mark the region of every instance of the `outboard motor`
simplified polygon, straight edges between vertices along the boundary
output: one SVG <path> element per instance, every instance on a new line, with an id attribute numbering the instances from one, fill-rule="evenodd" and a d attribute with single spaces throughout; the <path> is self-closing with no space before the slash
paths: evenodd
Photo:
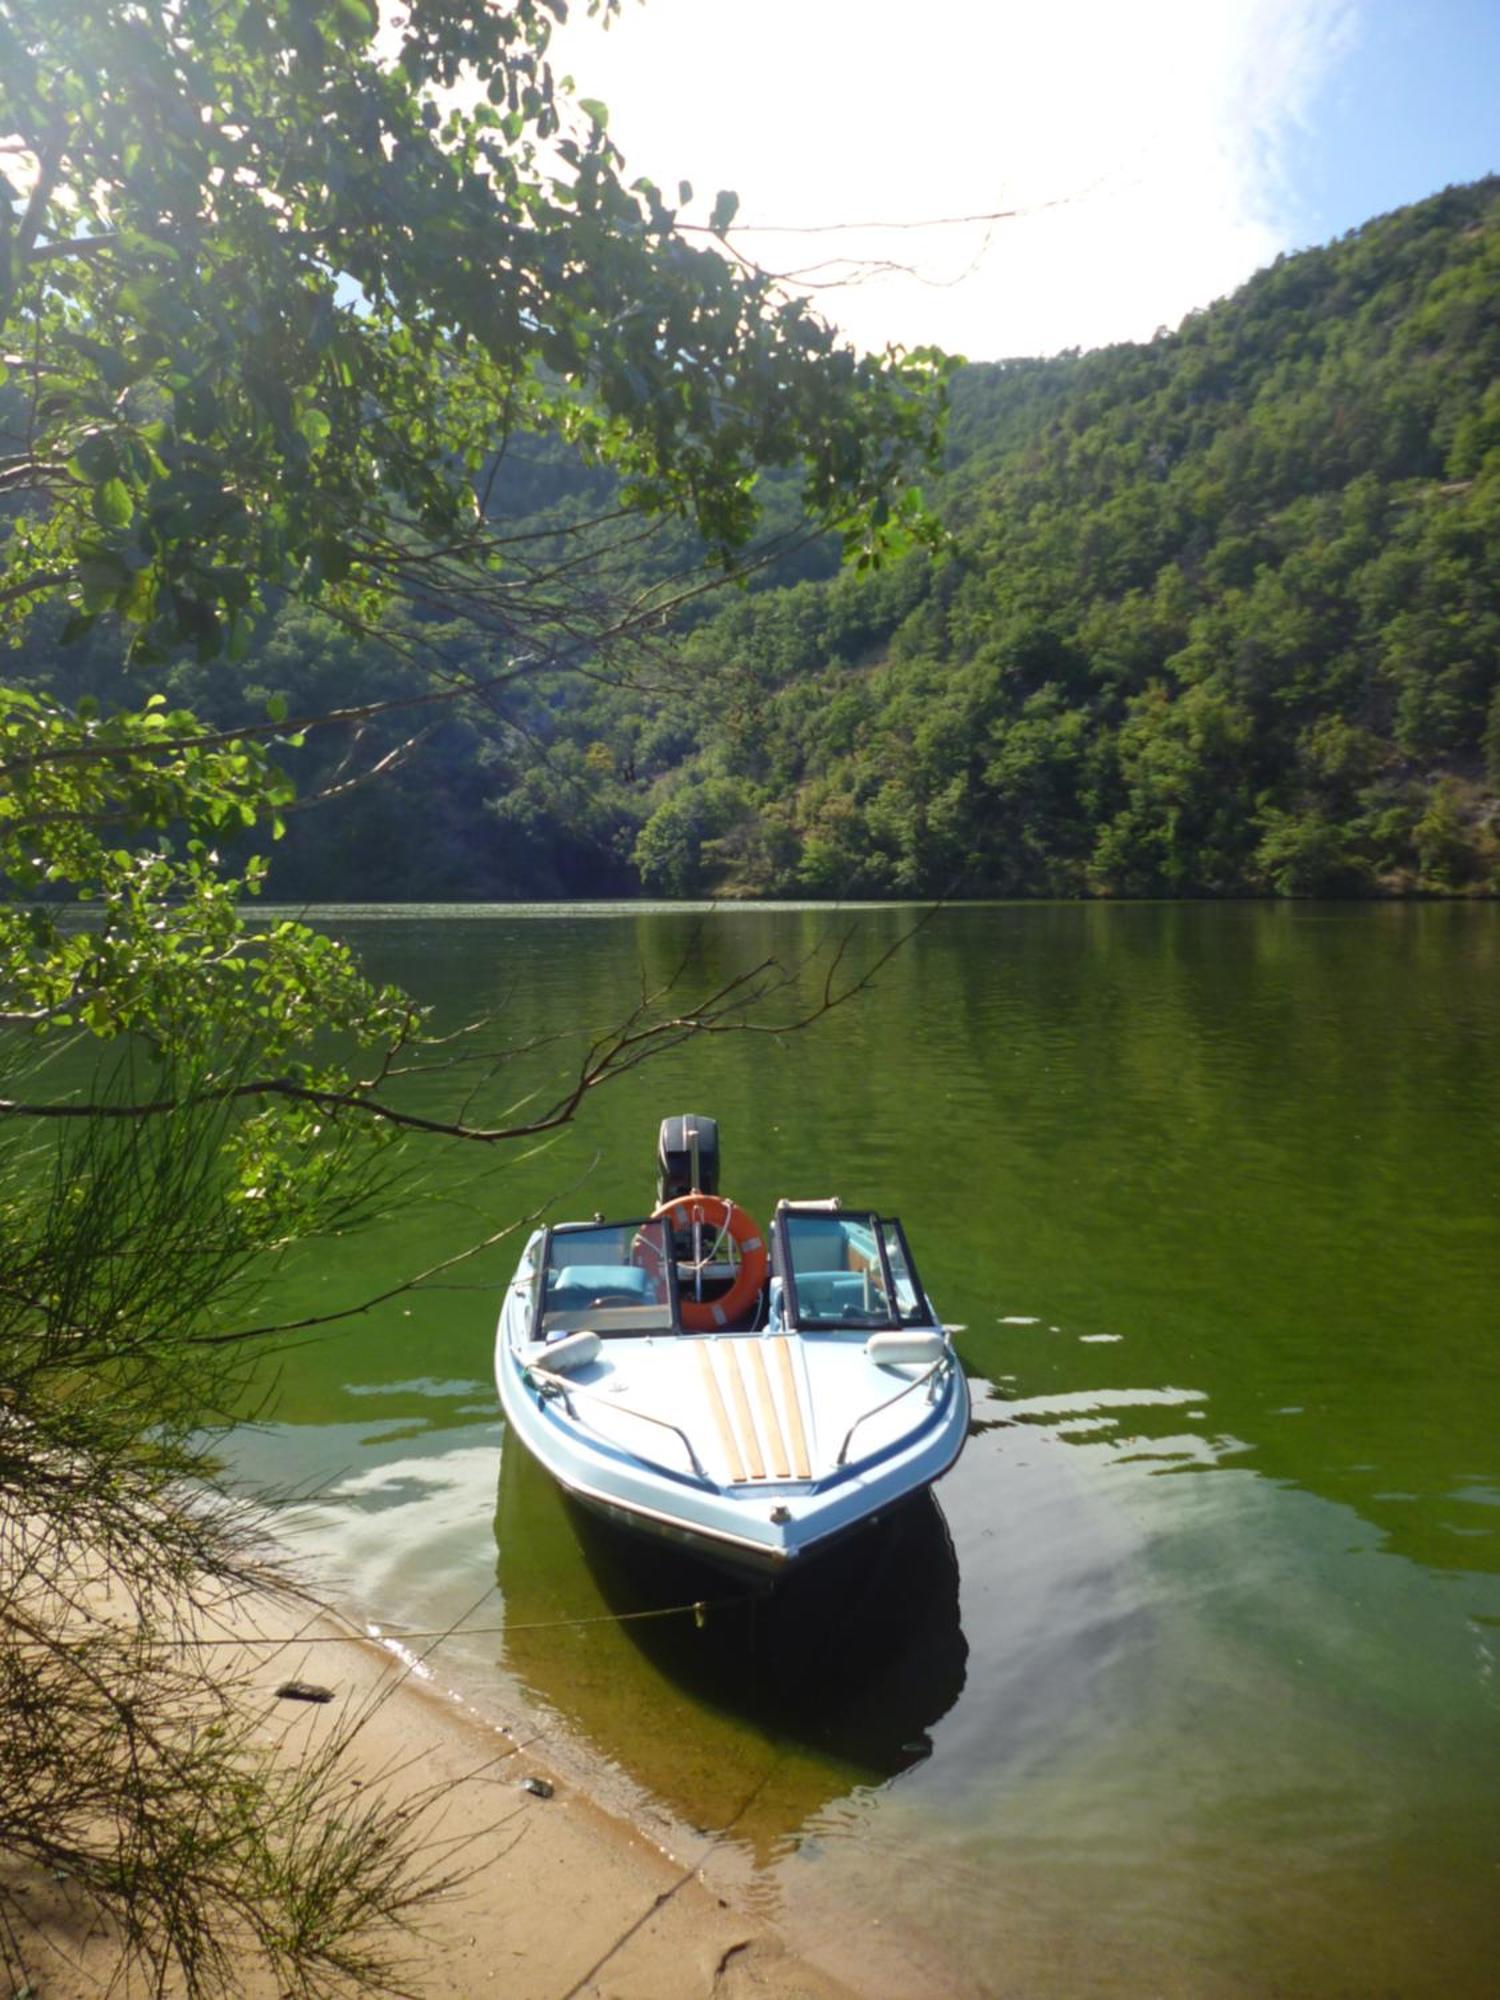
<path id="1" fill-rule="evenodd" d="M 719 1182 L 719 1146 L 717 1121 L 694 1113 L 664 1119 L 659 1128 L 658 1151 L 657 1200 L 659 1206 L 690 1192 L 717 1194 Z"/>

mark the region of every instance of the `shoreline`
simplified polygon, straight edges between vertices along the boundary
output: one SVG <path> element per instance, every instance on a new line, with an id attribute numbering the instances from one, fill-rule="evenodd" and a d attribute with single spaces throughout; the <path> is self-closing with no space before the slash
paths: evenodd
<path id="1" fill-rule="evenodd" d="M 354 1734 L 338 1765 L 351 1790 L 423 1813 L 421 1849 L 437 1849 L 463 1878 L 424 1909 L 410 1935 L 397 1939 L 404 1983 L 418 2000 L 468 2000 L 488 1993 L 514 2000 L 807 2000 L 854 2000 L 854 1990 L 794 1954 L 768 1922 L 734 1909 L 701 1879 L 714 1840 L 671 1855 L 638 1826 L 616 1816 L 552 1764 L 539 1743 L 482 1714 L 464 1696 L 449 1692 L 397 1643 L 363 1633 L 339 1611 L 309 1598 L 248 1597 L 214 1609 L 214 1623 L 226 1634 L 225 1676 L 243 1676 L 262 1707 L 256 1734 L 276 1755 L 297 1761 L 342 1728 Z M 62 1883 L 37 1876 L 27 1885 L 29 1990 L 40 2000 L 84 2000 L 107 1990 L 120 1956 L 113 1932 Z M 277 1986 L 262 1969 L 246 1966 L 241 2000 L 276 2000 Z M 289 1680 L 324 1688 L 332 1699 L 311 1701 L 277 1697 Z"/>

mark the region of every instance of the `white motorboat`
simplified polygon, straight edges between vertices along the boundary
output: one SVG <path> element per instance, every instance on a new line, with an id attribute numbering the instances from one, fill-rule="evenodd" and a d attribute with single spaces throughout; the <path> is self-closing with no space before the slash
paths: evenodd
<path id="1" fill-rule="evenodd" d="M 768 1237 L 745 1211 L 718 1193 L 718 1136 L 714 1120 L 691 1116 L 663 1121 L 658 1152 L 658 1206 L 641 1221 L 564 1223 L 539 1229 L 529 1240 L 505 1296 L 497 1333 L 495 1374 L 510 1433 L 581 1503 L 635 1529 L 660 1536 L 725 1565 L 774 1574 L 834 1544 L 939 1478 L 960 1454 L 970 1421 L 967 1384 L 950 1339 L 927 1299 L 898 1219 L 829 1199 L 778 1202 Z"/>

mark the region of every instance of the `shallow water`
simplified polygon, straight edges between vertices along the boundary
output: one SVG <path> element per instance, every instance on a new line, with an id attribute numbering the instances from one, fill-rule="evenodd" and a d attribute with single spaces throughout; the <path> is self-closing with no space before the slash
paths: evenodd
<path id="1" fill-rule="evenodd" d="M 871 1992 L 1493 1995 L 1500 1943 L 1500 1341 L 1500 911 L 1492 907 L 991 906 L 942 911 L 882 969 L 872 989 L 806 1033 L 697 1041 L 596 1095 L 579 1126 L 532 1155 L 441 1148 L 422 1165 L 431 1196 L 369 1234 L 301 1259 L 286 1299 L 312 1311 L 353 1303 L 564 1191 L 556 1216 L 645 1212 L 659 1116 L 693 1108 L 721 1119 L 728 1189 L 763 1217 L 777 1196 L 837 1193 L 900 1213 L 974 1382 L 976 1431 L 955 1473 L 874 1549 L 771 1608 L 588 1527 L 501 1434 L 489 1371 L 495 1300 L 518 1240 L 284 1358 L 275 1423 L 236 1440 L 243 1472 L 315 1495 L 288 1518 L 370 1617 L 424 1629 L 471 1626 L 436 1651 L 438 1674 L 548 1744 L 707 1868 Z M 452 1023 L 501 1005 L 513 1043 L 574 1026 L 601 1031 L 674 973 L 689 997 L 765 956 L 813 953 L 853 927 L 847 965 L 901 937 L 918 912 L 792 908 L 703 913 L 633 910 L 337 912 L 333 925 Z M 486 1117 L 565 1074 L 574 1042 L 521 1054 L 481 1088 Z M 448 1077 L 419 1090 L 433 1108 L 453 1099 Z M 708 1596 L 706 1624 L 673 1608 Z"/>

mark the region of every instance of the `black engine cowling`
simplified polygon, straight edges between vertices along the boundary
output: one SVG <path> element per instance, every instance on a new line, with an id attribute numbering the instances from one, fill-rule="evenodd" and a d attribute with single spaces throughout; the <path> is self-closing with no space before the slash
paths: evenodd
<path id="1" fill-rule="evenodd" d="M 659 1206 L 684 1194 L 695 1191 L 710 1194 L 718 1193 L 720 1162 L 717 1120 L 696 1114 L 664 1118 L 659 1128 L 657 1185 Z"/>

